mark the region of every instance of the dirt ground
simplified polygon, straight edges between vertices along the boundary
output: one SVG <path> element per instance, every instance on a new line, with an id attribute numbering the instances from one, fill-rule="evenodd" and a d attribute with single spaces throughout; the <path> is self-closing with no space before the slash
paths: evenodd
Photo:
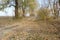
<path id="1" fill-rule="evenodd" d="M 36 19 L 30 18 L 25 18 L 16 20 L 10 19 L 0 19 L 0 40 L 60 40 L 60 31 L 59 33 L 60 29 L 60 22 L 58 21 L 47 22 L 39 21 L 34 20 Z"/>

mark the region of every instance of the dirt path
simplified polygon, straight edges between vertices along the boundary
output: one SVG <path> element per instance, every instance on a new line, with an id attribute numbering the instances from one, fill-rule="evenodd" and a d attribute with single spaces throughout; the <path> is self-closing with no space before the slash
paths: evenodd
<path id="1" fill-rule="evenodd" d="M 26 19 L 26 18 L 21 21 L 22 22 L 17 22 L 13 24 L 3 27 L 0 28 L 0 40 L 27 40 L 27 38 L 29 38 L 28 40 L 30 40 L 30 38 L 28 37 L 31 37 L 31 40 L 34 40 L 36 37 L 36 40 L 59 40 L 57 32 L 59 31 L 52 25 L 48 24 L 47 24 L 43 22 L 35 22 L 32 20 L 31 19 L 27 20 Z"/>

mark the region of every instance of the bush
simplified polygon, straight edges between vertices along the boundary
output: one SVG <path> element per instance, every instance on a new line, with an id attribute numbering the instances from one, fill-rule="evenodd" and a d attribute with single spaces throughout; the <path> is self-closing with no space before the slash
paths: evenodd
<path id="1" fill-rule="evenodd" d="M 49 14 L 48 16 L 49 10 L 46 8 L 42 8 L 40 9 L 39 9 L 37 13 L 38 13 L 38 18 L 43 20 L 47 20 L 45 19 L 49 18 Z"/>

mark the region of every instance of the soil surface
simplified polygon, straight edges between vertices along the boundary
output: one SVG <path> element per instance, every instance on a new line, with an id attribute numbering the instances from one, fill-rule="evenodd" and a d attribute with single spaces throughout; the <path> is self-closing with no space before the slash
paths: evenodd
<path id="1" fill-rule="evenodd" d="M 7 19 L 2 20 L 1 18 L 0 23 L 0 40 L 60 40 L 60 31 L 59 33 L 60 29 L 60 22 L 58 21 L 49 22 L 49 23 L 41 21 L 38 21 L 33 18 L 23 18 L 22 20 L 18 19 L 20 20 Z M 12 22 L 12 20 L 13 20 L 13 21 Z"/>

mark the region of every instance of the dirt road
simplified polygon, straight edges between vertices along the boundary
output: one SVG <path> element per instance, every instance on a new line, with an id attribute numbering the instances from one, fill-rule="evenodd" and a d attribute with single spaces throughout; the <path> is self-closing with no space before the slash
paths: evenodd
<path id="1" fill-rule="evenodd" d="M 15 22 L 14 24 L 9 25 L 5 25 L 5 27 L 0 27 L 0 40 L 59 40 L 59 35 L 57 34 L 58 30 L 57 28 L 56 28 L 52 25 L 48 24 L 44 22 L 39 21 L 39 22 L 34 21 L 30 20 L 23 19 L 23 20 L 19 22 Z"/>

